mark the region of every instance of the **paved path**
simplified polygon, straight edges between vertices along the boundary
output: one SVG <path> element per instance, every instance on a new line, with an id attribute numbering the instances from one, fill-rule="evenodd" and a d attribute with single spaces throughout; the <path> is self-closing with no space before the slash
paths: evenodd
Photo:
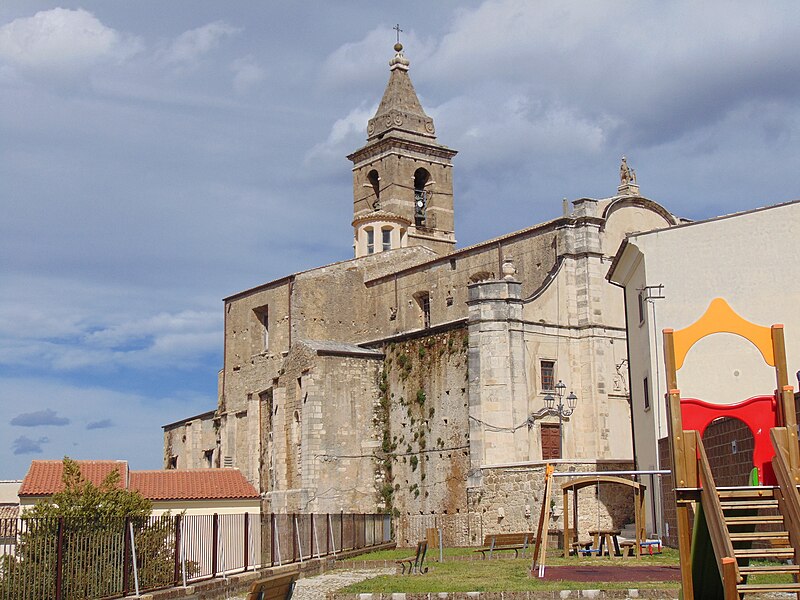
<path id="1" fill-rule="evenodd" d="M 325 598 L 326 593 L 331 592 L 351 584 L 381 575 L 387 575 L 396 573 L 396 568 L 383 568 L 381 569 L 338 569 L 316 576 L 298 579 L 293 596 L 293 600 L 320 600 Z M 246 595 L 236 596 L 233 600 L 242 600 L 246 599 Z"/>

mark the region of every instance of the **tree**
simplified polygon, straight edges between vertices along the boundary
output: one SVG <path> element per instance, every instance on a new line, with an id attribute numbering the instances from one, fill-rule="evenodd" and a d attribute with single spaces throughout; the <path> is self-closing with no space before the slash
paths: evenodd
<path id="1" fill-rule="evenodd" d="M 65 457 L 63 463 L 63 490 L 38 503 L 23 515 L 24 530 L 19 536 L 15 555 L 2 557 L 0 565 L 0 599 L 11 598 L 23 600 L 55 597 L 56 581 L 59 577 L 58 554 L 60 545 L 60 579 L 65 600 L 75 598 L 97 598 L 121 593 L 125 568 L 130 573 L 130 533 L 132 525 L 136 545 L 138 573 L 142 588 L 168 585 L 173 577 L 174 553 L 172 517 L 151 518 L 152 503 L 138 492 L 121 487 L 119 471 L 114 470 L 98 486 L 84 479 L 77 462 Z"/>

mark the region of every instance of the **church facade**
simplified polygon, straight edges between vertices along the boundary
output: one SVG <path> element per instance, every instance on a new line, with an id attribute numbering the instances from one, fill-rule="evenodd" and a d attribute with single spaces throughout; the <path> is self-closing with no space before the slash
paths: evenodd
<path id="1" fill-rule="evenodd" d="M 367 124 L 367 143 L 353 153 L 353 259 L 286 276 L 225 298 L 224 364 L 219 376 L 219 400 L 216 409 L 163 427 L 165 468 L 237 467 L 261 493 L 265 512 L 392 512 L 397 519 L 398 540 L 421 538 L 420 529 L 440 517 L 450 524 L 450 543 L 480 542 L 482 531 L 533 531 L 540 506 L 544 464 L 556 462 L 558 470 L 590 471 L 633 468 L 623 294 L 604 278 L 625 234 L 673 226 L 680 221 L 660 205 L 640 195 L 635 175 L 623 160 L 617 194 L 605 199 L 581 198 L 554 219 L 465 248 L 455 248 L 453 187 L 455 151 L 437 142 L 434 123 L 421 106 L 409 76 L 409 63 L 398 43 L 390 65 L 389 81 L 375 116 Z M 610 497 L 585 515 L 623 524 L 626 502 Z"/>

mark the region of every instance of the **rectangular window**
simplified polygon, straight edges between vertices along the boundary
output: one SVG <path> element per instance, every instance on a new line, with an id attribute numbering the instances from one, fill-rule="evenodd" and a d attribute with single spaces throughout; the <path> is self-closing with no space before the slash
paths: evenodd
<path id="1" fill-rule="evenodd" d="M 542 391 L 553 391 L 555 388 L 555 361 L 547 360 L 540 360 L 541 388 Z"/>
<path id="2" fill-rule="evenodd" d="M 269 313 L 267 305 L 254 310 L 258 321 L 261 326 L 262 346 L 262 351 L 266 352 L 269 348 Z"/>
<path id="3" fill-rule="evenodd" d="M 643 381 L 643 388 L 644 396 L 643 394 L 644 404 L 644 410 L 650 410 L 650 401 L 649 384 L 648 377 L 645 377 Z"/>
<path id="4" fill-rule="evenodd" d="M 542 460 L 561 459 L 560 436 L 560 426 L 557 424 L 551 424 L 541 423 L 541 440 Z"/>
<path id="5" fill-rule="evenodd" d="M 423 314 L 423 325 L 427 330 L 431 325 L 431 317 L 430 298 L 429 294 L 425 294 L 420 297 L 420 306 L 422 310 Z"/>
<path id="6" fill-rule="evenodd" d="M 367 254 L 371 254 L 374 253 L 375 246 L 374 241 L 375 243 L 374 236 L 374 230 L 370 229 L 366 229 L 367 239 Z"/>
<path id="7" fill-rule="evenodd" d="M 382 229 L 382 250 L 385 251 L 391 250 L 391 230 L 387 229 Z"/>

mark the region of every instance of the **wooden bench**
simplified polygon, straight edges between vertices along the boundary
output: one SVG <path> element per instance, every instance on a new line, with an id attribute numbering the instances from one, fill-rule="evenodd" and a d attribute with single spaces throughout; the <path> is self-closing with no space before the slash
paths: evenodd
<path id="1" fill-rule="evenodd" d="M 272 576 L 255 582 L 251 586 L 248 594 L 245 600 L 291 600 L 293 593 L 297 574 L 286 574 Z"/>
<path id="2" fill-rule="evenodd" d="M 394 561 L 401 566 L 402 570 L 401 574 L 406 574 L 406 570 L 409 575 L 415 572 L 422 575 L 428 571 L 428 567 L 423 567 L 424 562 L 427 549 L 427 540 L 418 542 L 415 555 Z"/>
<path id="3" fill-rule="evenodd" d="M 524 551 L 530 546 L 534 546 L 536 539 L 536 534 L 531 532 L 524 532 L 520 533 L 496 534 L 485 535 L 483 543 L 483 547 L 473 551 L 481 553 L 485 560 L 487 551 L 491 559 L 493 552 L 508 551 L 514 550 L 515 558 L 519 558 L 519 549 Z"/>

